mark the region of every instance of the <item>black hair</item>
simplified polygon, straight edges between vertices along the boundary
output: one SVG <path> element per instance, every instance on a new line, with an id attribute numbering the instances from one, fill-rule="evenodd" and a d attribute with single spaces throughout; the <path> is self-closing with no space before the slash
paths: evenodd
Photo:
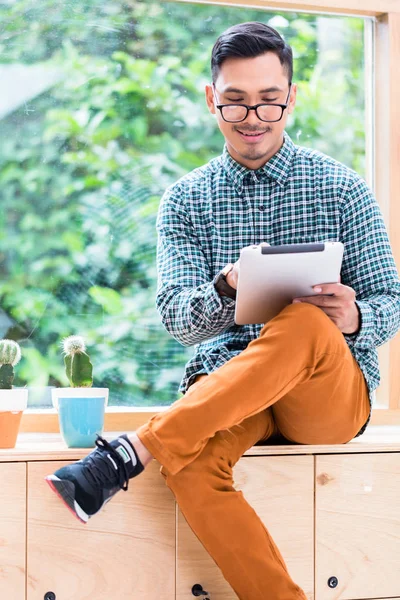
<path id="1" fill-rule="evenodd" d="M 211 64 L 212 79 L 214 84 L 218 76 L 219 70 L 223 62 L 229 58 L 237 57 L 244 58 L 256 57 L 268 52 L 272 52 L 277 55 L 288 76 L 289 84 L 292 82 L 293 70 L 293 56 L 292 49 L 275 29 L 261 22 L 246 22 L 231 27 L 225 31 L 219 36 L 212 49 Z"/>

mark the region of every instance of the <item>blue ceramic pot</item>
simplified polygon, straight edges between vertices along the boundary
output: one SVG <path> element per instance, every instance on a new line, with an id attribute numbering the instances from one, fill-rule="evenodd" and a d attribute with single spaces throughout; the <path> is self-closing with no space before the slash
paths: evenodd
<path id="1" fill-rule="evenodd" d="M 52 390 L 53 394 L 53 403 L 58 409 L 60 432 L 64 440 L 68 447 L 74 447 L 87 448 L 94 447 L 97 434 L 102 435 L 104 427 L 104 418 L 105 410 L 108 400 L 108 388 L 66 388 L 62 389 Z"/>

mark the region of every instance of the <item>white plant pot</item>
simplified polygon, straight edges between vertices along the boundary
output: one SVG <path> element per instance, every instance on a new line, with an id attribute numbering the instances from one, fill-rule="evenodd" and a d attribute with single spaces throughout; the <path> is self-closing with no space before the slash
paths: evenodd
<path id="1" fill-rule="evenodd" d="M 53 406 L 57 409 L 59 418 L 60 432 L 64 440 L 68 447 L 77 447 L 86 448 L 94 446 L 97 435 L 102 435 L 104 427 L 104 417 L 105 409 L 108 403 L 109 388 L 77 388 L 56 388 L 52 389 L 52 400 Z"/>
<path id="2" fill-rule="evenodd" d="M 18 412 L 26 410 L 27 406 L 28 398 L 28 388 L 14 388 L 12 389 L 0 389 L 0 412 Z"/>

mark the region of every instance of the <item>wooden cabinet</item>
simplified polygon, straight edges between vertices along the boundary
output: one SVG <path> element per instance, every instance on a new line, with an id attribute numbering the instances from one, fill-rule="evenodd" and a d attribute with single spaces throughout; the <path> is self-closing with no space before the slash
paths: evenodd
<path id="1" fill-rule="evenodd" d="M 316 456 L 316 597 L 320 600 L 349 600 L 399 596 L 400 588 L 400 453 L 370 453 L 372 454 Z M 328 582 L 333 576 L 337 581 L 336 587 L 330 589 Z"/>
<path id="2" fill-rule="evenodd" d="M 171 599 L 175 598 L 175 500 L 160 476 L 155 462 L 149 466 L 149 472 L 131 482 L 128 492 L 122 491 L 94 518 L 86 526 L 77 521 L 44 482 L 44 477 L 66 463 L 56 462 L 28 463 L 28 493 L 27 600 L 43 600 L 45 593 L 51 590 L 56 596 L 56 600 L 116 600 L 121 598 L 154 600 L 158 597 Z M 9 596 L 14 600 L 24 600 L 24 594 Z"/>
<path id="3" fill-rule="evenodd" d="M 63 448 L 58 437 L 46 446 L 41 435 L 37 445 L 28 450 L 0 451 L 0 600 L 44 600 L 46 592 L 54 592 L 56 600 L 119 600 L 123 598 L 135 600 L 192 600 L 192 585 L 199 583 L 210 593 L 210 600 L 236 600 L 236 596 L 188 526 L 159 472 L 159 466 L 154 460 L 142 476 L 131 481 L 128 492 L 121 492 L 85 526 L 77 521 L 48 487 L 43 478 L 60 467 L 85 455 L 88 451 Z M 393 442 L 381 437 L 374 442 L 360 439 L 343 446 L 258 446 L 251 449 L 241 458 L 234 470 L 235 484 L 258 514 L 276 542 L 293 579 L 306 593 L 309 600 L 400 600 L 400 431 L 396 430 Z"/>
<path id="4" fill-rule="evenodd" d="M 25 596 L 25 559 L 26 527 L 26 463 L 1 463 L 0 468 L 0 478 L 1 482 L 0 489 L 0 599 L 24 600 Z"/>
<path id="5" fill-rule="evenodd" d="M 235 487 L 243 492 L 246 499 L 258 514 L 276 542 L 285 560 L 290 574 L 296 583 L 302 587 L 310 600 L 313 599 L 314 575 L 313 521 L 314 517 L 314 460 L 312 456 L 261 456 L 241 458 L 234 470 Z M 191 587 L 198 582 L 210 595 L 211 600 L 235 600 L 237 597 L 197 538 L 191 531 L 179 509 L 177 511 L 177 600 L 188 600 L 191 596 Z"/>

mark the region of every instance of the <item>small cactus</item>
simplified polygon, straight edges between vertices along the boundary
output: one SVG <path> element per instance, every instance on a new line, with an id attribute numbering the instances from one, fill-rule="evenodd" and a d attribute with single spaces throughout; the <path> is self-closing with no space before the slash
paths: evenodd
<path id="1" fill-rule="evenodd" d="M 71 387 L 91 387 L 93 383 L 92 372 L 93 368 L 89 357 L 86 352 L 85 340 L 80 336 L 73 335 L 64 339 L 62 343 L 65 356 L 64 361 L 66 369 L 66 374 L 69 380 Z"/>
<path id="2" fill-rule="evenodd" d="M 14 366 L 21 360 L 21 349 L 17 342 L 12 340 L 4 339 L 0 341 L 0 389 L 12 389 L 12 386 L 14 378 Z"/>

